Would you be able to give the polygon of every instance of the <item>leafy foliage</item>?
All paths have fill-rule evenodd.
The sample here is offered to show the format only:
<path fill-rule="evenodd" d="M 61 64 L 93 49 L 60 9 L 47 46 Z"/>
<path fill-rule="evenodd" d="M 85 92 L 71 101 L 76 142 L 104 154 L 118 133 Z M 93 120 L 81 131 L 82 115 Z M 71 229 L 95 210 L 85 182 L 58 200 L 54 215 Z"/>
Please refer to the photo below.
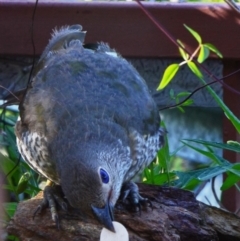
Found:
<path fill-rule="evenodd" d="M 187 64 L 189 68 L 198 78 L 203 79 L 203 76 L 201 72 L 196 64 L 193 60 L 195 57 L 197 53 L 198 55 L 197 59 L 198 63 L 203 63 L 209 56 L 211 51 L 216 54 L 221 58 L 223 57 L 219 50 L 212 44 L 208 43 L 202 43 L 202 39 L 200 35 L 194 30 L 185 24 L 184 25 L 184 26 L 189 32 L 197 41 L 199 45 L 192 55 L 189 54 L 186 50 L 184 45 L 181 40 L 176 40 L 179 45 L 179 51 L 184 61 L 179 64 L 172 64 L 166 68 L 157 90 L 161 90 L 167 86 L 174 77 L 179 69 L 179 67 L 185 65 L 183 64 Z"/>
<path fill-rule="evenodd" d="M 219 143 L 200 140 L 193 140 L 190 139 L 186 140 L 182 140 L 182 143 L 192 149 L 200 153 L 210 160 L 210 166 L 196 170 L 183 172 L 179 171 L 169 171 L 166 165 L 166 156 L 168 161 L 173 158 L 173 154 L 171 155 L 168 148 L 164 148 L 159 151 L 157 158 L 149 168 L 144 171 L 146 182 L 160 185 L 164 184 L 173 185 L 177 187 L 190 190 L 194 190 L 201 182 L 206 181 L 217 176 L 218 174 L 226 173 L 227 177 L 224 181 L 220 189 L 224 191 L 235 185 L 239 191 L 238 183 L 240 180 L 240 163 L 233 164 L 228 161 L 214 152 L 214 148 L 224 149 L 240 153 L 240 143 L 231 140 L 226 143 Z M 167 86 L 172 81 L 180 67 L 186 63 L 189 68 L 199 79 L 205 86 L 206 84 L 203 75 L 198 67 L 198 63 L 201 64 L 208 58 L 211 52 L 215 53 L 218 57 L 222 58 L 223 57 L 221 53 L 213 44 L 207 43 L 203 43 L 201 36 L 194 30 L 185 24 L 184 26 L 195 39 L 198 43 L 198 46 L 192 55 L 187 52 L 184 45 L 181 40 L 177 40 L 179 47 L 179 51 L 184 61 L 179 64 L 175 63 L 167 67 L 164 73 L 157 90 L 161 90 Z M 206 86 L 207 89 L 224 112 L 238 132 L 240 134 L 240 121 L 230 110 L 210 86 Z M 191 93 L 183 92 L 176 95 L 172 89 L 170 91 L 170 97 L 176 101 L 176 104 L 179 104 L 179 98 L 183 96 L 187 96 Z M 189 105 L 193 102 L 188 98 L 185 105 Z M 181 105 L 176 107 L 183 111 L 183 102 Z M 193 61 L 197 54 L 197 61 Z M 203 146 L 203 148 L 198 148 L 199 144 Z"/>
<path fill-rule="evenodd" d="M 175 93 L 173 89 L 171 89 L 170 92 L 170 98 L 174 100 L 175 100 L 176 104 L 177 104 L 176 108 L 177 108 L 182 112 L 184 113 L 184 111 L 183 107 L 189 106 L 193 104 L 193 100 L 189 98 L 190 99 L 188 99 L 183 102 L 181 102 L 182 98 L 185 97 L 189 96 L 192 93 L 185 91 L 178 93 L 175 97 Z"/>
<path fill-rule="evenodd" d="M 185 24 L 184 25 L 184 26 L 192 35 L 197 41 L 199 44 L 200 46 L 202 43 L 202 39 L 200 35 L 194 30 Z"/>
<path fill-rule="evenodd" d="M 39 192 L 38 183 L 38 176 L 26 163 L 21 160 L 17 149 L 14 131 L 14 126 L 18 116 L 18 112 L 16 108 L 10 108 L 6 109 L 1 109 L 0 112 L 0 173 L 2 173 L 5 178 L 3 188 L 9 195 L 10 199 L 4 204 L 5 218 L 7 220 L 1 220 L 1 223 L 4 223 L 9 220 L 13 216 L 17 206 L 18 202 L 29 198 L 35 196 Z M 13 240 L 17 241 L 19 239 L 13 236 L 8 236 L 8 240 Z"/>
<path fill-rule="evenodd" d="M 177 72 L 179 68 L 179 64 L 172 64 L 168 66 L 163 75 L 163 77 L 164 81 L 162 81 L 157 89 L 158 90 L 160 90 L 166 87 L 175 75 Z"/>
<path fill-rule="evenodd" d="M 225 159 L 216 155 L 213 150 L 212 147 L 223 149 L 232 150 L 230 151 L 240 152 L 240 148 L 239 143 L 238 143 L 234 145 L 227 143 L 228 144 L 222 143 L 218 143 L 199 140 L 186 140 L 182 142 L 188 141 L 189 142 L 201 144 L 209 150 L 207 151 L 203 151 L 202 149 L 194 147 L 194 146 L 189 144 L 185 144 L 197 151 L 210 158 L 213 162 L 213 164 L 216 169 L 215 171 L 219 172 L 219 174 L 223 172 L 227 174 L 227 177 L 221 187 L 221 190 L 226 190 L 233 186 L 233 185 L 237 185 L 237 182 L 240 181 L 240 163 L 236 163 L 234 164 L 230 163 Z M 211 175 L 211 177 L 216 176 L 214 172 L 210 172 L 209 175 Z M 208 175 L 205 175 L 205 177 L 203 177 L 208 179 Z"/>

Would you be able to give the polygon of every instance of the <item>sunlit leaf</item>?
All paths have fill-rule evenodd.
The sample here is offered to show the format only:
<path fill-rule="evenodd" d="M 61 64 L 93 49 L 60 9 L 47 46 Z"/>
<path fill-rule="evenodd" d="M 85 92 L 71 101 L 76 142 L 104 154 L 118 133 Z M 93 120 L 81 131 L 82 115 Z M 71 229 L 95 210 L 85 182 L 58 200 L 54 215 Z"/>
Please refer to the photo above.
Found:
<path fill-rule="evenodd" d="M 230 140 L 226 142 L 228 143 L 227 144 L 233 147 L 239 148 L 238 149 L 240 152 L 240 143 L 236 141 Z"/>
<path fill-rule="evenodd" d="M 168 66 L 164 72 L 163 77 L 161 81 L 159 86 L 158 86 L 157 90 L 160 90 L 166 87 L 175 75 L 177 72 L 179 68 L 179 64 L 170 64 L 172 65 Z"/>
<path fill-rule="evenodd" d="M 187 54 L 185 50 L 184 51 L 184 46 L 182 42 L 179 40 L 177 40 L 177 41 L 181 47 L 179 47 L 179 50 L 180 54 L 184 60 L 188 60 L 189 58 L 188 52 Z"/>
<path fill-rule="evenodd" d="M 203 45 L 201 45 L 200 50 L 197 61 L 200 63 L 203 63 L 209 56 L 210 52 L 208 48 Z"/>
<path fill-rule="evenodd" d="M 185 24 L 184 23 L 184 27 L 192 34 L 199 44 L 203 43 L 202 42 L 202 40 L 200 36 L 196 31 L 189 27 Z"/>
<path fill-rule="evenodd" d="M 223 58 L 223 55 L 221 53 L 213 44 L 209 43 L 207 43 L 203 44 L 203 45 L 213 52 L 217 54 L 220 58 Z"/>
<path fill-rule="evenodd" d="M 198 68 L 194 62 L 190 61 L 188 62 L 187 63 L 188 66 L 194 74 L 199 78 L 202 79 L 203 77 L 203 76 L 201 72 Z"/>
<path fill-rule="evenodd" d="M 178 44 L 182 47 L 185 48 L 185 46 L 182 42 L 181 40 L 177 39 Z"/>

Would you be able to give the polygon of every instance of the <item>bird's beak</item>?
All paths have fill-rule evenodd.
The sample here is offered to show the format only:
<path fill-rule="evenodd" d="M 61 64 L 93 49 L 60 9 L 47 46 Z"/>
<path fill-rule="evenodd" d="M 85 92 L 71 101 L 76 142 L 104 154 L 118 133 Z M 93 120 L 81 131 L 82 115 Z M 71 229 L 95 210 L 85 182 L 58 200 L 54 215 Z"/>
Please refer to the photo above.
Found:
<path fill-rule="evenodd" d="M 92 205 L 91 205 L 93 212 L 97 218 L 104 226 L 104 227 L 113 232 L 115 232 L 115 230 L 112 222 L 114 218 L 113 217 L 113 207 L 109 202 L 102 208 L 98 208 Z"/>

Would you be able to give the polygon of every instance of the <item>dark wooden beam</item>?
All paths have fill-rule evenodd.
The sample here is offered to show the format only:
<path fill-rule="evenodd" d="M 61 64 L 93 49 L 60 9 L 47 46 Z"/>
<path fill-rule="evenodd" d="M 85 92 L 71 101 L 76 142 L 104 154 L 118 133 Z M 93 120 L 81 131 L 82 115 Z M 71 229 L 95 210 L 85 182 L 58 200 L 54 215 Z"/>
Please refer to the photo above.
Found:
<path fill-rule="evenodd" d="M 34 41 L 36 48 L 36 53 L 40 54 L 47 43 L 50 36 L 50 32 L 57 26 L 68 25 L 79 23 L 88 31 L 86 42 L 106 41 L 113 47 L 117 49 L 122 55 L 130 57 L 174 57 L 179 56 L 178 50 L 152 23 L 140 9 L 136 2 L 85 2 L 61 0 L 62 1 L 52 1 L 40 0 L 37 7 L 34 24 Z M 196 42 L 183 26 L 184 23 L 188 25 L 200 33 L 205 42 L 214 43 L 223 54 L 225 58 L 239 58 L 240 52 L 240 47 L 239 43 L 240 35 L 240 15 L 229 9 L 226 4 L 196 4 L 186 3 L 182 4 L 166 3 L 155 3 L 145 2 L 144 5 L 159 22 L 170 32 L 173 37 L 180 39 L 192 50 L 197 46 Z M 0 0 L 0 54 L 27 55 L 33 55 L 33 49 L 31 41 L 31 35 L 32 17 L 34 8 L 35 0 Z"/>

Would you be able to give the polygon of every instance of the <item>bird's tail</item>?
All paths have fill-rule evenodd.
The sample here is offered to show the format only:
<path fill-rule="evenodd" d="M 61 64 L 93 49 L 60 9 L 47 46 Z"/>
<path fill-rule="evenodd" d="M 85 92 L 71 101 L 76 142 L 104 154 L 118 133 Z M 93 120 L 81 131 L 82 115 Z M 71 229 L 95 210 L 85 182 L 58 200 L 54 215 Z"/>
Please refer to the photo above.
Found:
<path fill-rule="evenodd" d="M 86 34 L 86 31 L 82 31 L 82 27 L 83 26 L 75 24 L 77 25 L 67 26 L 62 27 L 59 29 L 54 29 L 52 34 L 52 38 L 50 39 L 48 44 L 41 56 L 37 64 L 34 68 L 32 76 L 30 78 L 32 79 L 38 71 L 42 69 L 46 63 L 48 59 L 49 56 L 62 49 L 67 48 L 72 41 L 80 41 L 83 45 Z M 19 104 L 23 98 L 25 93 L 28 86 L 24 88 L 16 91 L 13 91 L 9 90 L 9 94 L 7 94 L 4 98 L 5 102 L 1 105 L 0 103 L 0 108 L 2 108 L 10 105 Z"/>

